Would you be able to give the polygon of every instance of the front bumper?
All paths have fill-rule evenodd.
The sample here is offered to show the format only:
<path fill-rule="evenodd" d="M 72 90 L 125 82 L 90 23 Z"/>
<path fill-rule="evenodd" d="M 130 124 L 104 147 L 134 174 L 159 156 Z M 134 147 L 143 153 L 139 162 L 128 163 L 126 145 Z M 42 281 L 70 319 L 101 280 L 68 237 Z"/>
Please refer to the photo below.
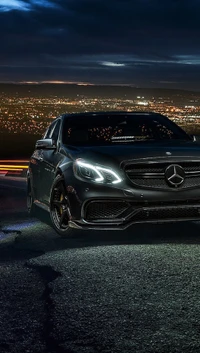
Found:
<path fill-rule="evenodd" d="M 80 229 L 109 230 L 118 230 L 125 229 L 134 224 L 141 223 L 154 223 L 175 222 L 196 220 L 200 221 L 200 188 L 194 188 L 186 190 L 156 190 L 141 188 L 135 188 L 132 183 L 126 182 L 119 186 L 110 186 L 94 184 L 79 181 L 72 177 L 70 185 L 66 187 L 71 214 L 69 222 L 69 227 Z M 67 186 L 67 177 L 66 184 Z"/>
<path fill-rule="evenodd" d="M 125 229 L 134 224 L 141 223 L 156 223 L 175 222 L 196 220 L 196 221 L 200 220 L 200 201 L 180 202 L 164 202 L 157 203 L 153 202 L 149 203 L 145 203 L 130 202 L 119 200 L 95 200 L 87 202 L 87 203 L 84 207 L 84 216 L 80 219 L 74 219 L 69 221 L 69 226 L 73 228 L 80 229 L 109 230 L 120 230 Z M 115 203 L 117 207 L 113 207 Z"/>

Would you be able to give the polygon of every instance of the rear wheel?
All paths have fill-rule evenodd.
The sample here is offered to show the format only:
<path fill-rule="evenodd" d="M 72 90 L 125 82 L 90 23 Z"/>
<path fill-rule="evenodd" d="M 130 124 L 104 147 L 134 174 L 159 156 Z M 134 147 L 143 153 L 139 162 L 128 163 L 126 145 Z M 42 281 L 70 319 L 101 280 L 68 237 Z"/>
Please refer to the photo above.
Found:
<path fill-rule="evenodd" d="M 74 229 L 71 229 L 68 224 L 69 220 L 70 213 L 69 204 L 68 200 L 65 186 L 63 178 L 61 176 L 57 176 L 53 184 L 52 189 L 50 203 L 50 215 L 53 227 L 57 232 L 59 235 L 69 237 L 73 235 L 74 233 Z"/>

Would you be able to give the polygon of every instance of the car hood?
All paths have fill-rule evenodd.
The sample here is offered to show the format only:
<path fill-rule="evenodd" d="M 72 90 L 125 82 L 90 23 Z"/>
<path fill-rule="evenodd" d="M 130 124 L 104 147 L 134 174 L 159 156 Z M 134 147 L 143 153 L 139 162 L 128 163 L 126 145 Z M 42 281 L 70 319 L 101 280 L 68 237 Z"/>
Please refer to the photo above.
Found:
<path fill-rule="evenodd" d="M 68 147 L 68 153 L 70 150 L 70 157 L 74 160 L 78 158 L 82 158 L 90 162 L 105 164 L 105 163 L 118 164 L 123 161 L 135 159 L 145 159 L 143 158 L 152 159 L 165 158 L 172 161 L 176 159 L 191 159 L 191 157 L 196 160 L 199 159 L 200 161 L 200 143 L 191 141 L 176 141 L 150 142 L 147 141 L 143 142 L 136 142 L 130 145 L 126 145 L 92 146 L 88 146 Z"/>

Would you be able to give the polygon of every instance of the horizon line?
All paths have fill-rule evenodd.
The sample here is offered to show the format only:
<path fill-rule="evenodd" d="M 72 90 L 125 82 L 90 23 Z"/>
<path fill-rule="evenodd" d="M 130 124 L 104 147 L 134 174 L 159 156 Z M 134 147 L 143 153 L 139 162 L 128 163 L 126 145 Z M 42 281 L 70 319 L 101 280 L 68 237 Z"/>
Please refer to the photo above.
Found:
<path fill-rule="evenodd" d="M 123 83 L 93 83 L 87 82 L 69 81 L 62 81 L 54 80 L 56 81 L 50 80 L 48 81 L 0 81 L 0 84 L 23 84 L 21 85 L 30 84 L 36 85 L 45 84 L 61 84 L 59 85 L 65 84 L 83 86 L 100 86 L 98 85 L 105 86 L 127 86 L 132 87 L 139 88 L 139 87 L 133 84 Z"/>
<path fill-rule="evenodd" d="M 147 87 L 137 86 L 133 84 L 123 83 L 96 83 L 82 82 L 62 81 L 55 81 L 49 80 L 51 81 L 0 81 L 0 84 L 23 85 L 36 85 L 34 86 L 46 84 L 61 85 L 67 85 L 86 86 L 111 86 L 124 87 L 128 87 L 138 89 L 146 89 L 150 90 L 151 89 L 170 90 L 179 90 L 189 92 L 196 92 L 200 93 L 200 89 L 196 89 L 192 88 L 188 89 L 184 88 L 173 88 L 167 87 L 169 88 L 159 87 Z"/>

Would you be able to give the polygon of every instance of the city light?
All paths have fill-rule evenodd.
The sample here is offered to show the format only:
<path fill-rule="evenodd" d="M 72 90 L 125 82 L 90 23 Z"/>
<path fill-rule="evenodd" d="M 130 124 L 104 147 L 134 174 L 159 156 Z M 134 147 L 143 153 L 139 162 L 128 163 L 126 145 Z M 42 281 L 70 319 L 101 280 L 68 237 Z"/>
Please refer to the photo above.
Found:
<path fill-rule="evenodd" d="M 0 111 L 0 119 L 1 129 L 0 134 L 27 134 L 42 136 L 49 125 L 56 117 L 64 113 L 71 113 L 107 111 L 121 111 L 156 112 L 165 115 L 179 125 L 187 129 L 193 126 L 198 126 L 200 122 L 199 120 L 200 112 L 200 98 L 198 93 L 190 95 L 186 92 L 184 96 L 175 97 L 170 95 L 171 93 L 165 95 L 152 95 L 147 98 L 146 94 L 139 95 L 136 93 L 131 96 L 121 95 L 121 97 L 106 97 L 100 94 L 87 95 L 87 93 L 82 94 L 78 91 L 73 96 L 53 94 L 48 97 L 46 93 L 41 93 L 35 96 L 30 94 L 19 94 L 17 91 L 16 94 L 7 94 L 3 92 L 0 93 L 1 104 Z M 87 90 L 87 86 L 83 89 Z"/>

